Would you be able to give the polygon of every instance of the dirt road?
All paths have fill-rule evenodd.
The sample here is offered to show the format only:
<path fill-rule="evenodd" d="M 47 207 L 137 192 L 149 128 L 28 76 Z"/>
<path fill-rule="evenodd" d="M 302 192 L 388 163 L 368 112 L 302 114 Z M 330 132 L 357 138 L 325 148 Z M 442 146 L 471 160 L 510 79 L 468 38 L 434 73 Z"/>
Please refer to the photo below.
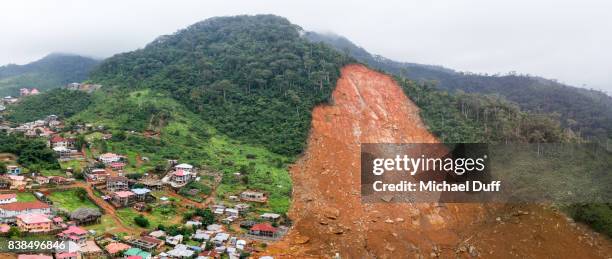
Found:
<path fill-rule="evenodd" d="M 75 182 L 71 188 L 81 188 L 85 189 L 87 193 L 90 200 L 91 200 L 99 207 L 104 211 L 106 215 L 110 216 L 116 224 L 116 228 L 114 232 L 125 232 L 131 234 L 138 234 L 142 231 L 136 228 L 130 227 L 124 224 L 123 223 L 116 214 L 115 208 L 110 204 L 102 199 L 102 198 L 95 195 L 93 188 L 89 184 L 82 182 Z"/>

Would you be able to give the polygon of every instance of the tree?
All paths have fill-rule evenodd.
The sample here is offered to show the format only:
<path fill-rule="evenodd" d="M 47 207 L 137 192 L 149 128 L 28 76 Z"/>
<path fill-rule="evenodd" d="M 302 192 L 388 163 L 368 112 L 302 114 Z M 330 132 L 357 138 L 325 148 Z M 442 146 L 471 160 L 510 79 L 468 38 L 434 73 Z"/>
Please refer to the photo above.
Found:
<path fill-rule="evenodd" d="M 78 171 L 80 172 L 75 172 L 73 173 L 73 177 L 78 180 L 84 180 L 84 175 L 82 171 Z"/>
<path fill-rule="evenodd" d="M 165 173 L 166 171 L 166 165 L 161 164 L 157 164 L 153 169 L 152 173 L 160 175 Z"/>
<path fill-rule="evenodd" d="M 81 150 L 82 147 L 87 144 L 87 142 L 84 135 L 79 135 L 76 137 L 75 144 L 74 143 L 76 149 Z"/>
<path fill-rule="evenodd" d="M 10 238 L 17 237 L 21 236 L 21 234 L 20 230 L 16 227 L 12 226 L 12 228 L 11 226 L 8 232 L 8 235 Z"/>
<path fill-rule="evenodd" d="M 131 179 L 136 180 L 140 179 L 143 175 L 144 174 L 138 173 L 129 173 L 125 175 L 127 178 Z"/>
<path fill-rule="evenodd" d="M 165 231 L 166 229 L 166 228 L 163 224 L 159 224 L 157 228 L 158 230 Z"/>
<path fill-rule="evenodd" d="M 217 96 L 221 95 L 223 103 L 224 102 L 225 102 L 227 98 L 227 92 L 230 91 L 235 91 L 235 87 L 236 87 L 232 82 L 226 79 L 222 79 L 224 80 L 217 81 L 208 87 L 209 88 L 211 89 L 213 95 L 217 95 Z"/>
<path fill-rule="evenodd" d="M 174 236 L 179 234 L 182 232 L 178 229 L 180 228 L 176 225 L 169 225 L 171 226 L 167 226 L 165 232 L 166 230 L 167 235 Z"/>
<path fill-rule="evenodd" d="M 100 169 L 104 169 L 106 166 L 107 165 L 102 162 L 97 162 L 94 164 L 94 168 Z"/>
<path fill-rule="evenodd" d="M 148 218 L 147 220 L 143 215 L 139 215 L 135 217 L 134 218 L 134 222 L 139 226 L 144 228 L 149 226 L 150 222 L 149 224 Z"/>
<path fill-rule="evenodd" d="M 183 221 L 185 222 L 191 219 L 194 215 L 194 213 L 190 211 L 186 212 L 183 215 Z"/>
<path fill-rule="evenodd" d="M 197 215 L 201 217 L 202 217 L 202 224 L 205 226 L 207 226 L 214 223 L 214 221 L 215 221 L 213 212 L 208 208 L 204 209 L 198 208 L 195 213 Z"/>
<path fill-rule="evenodd" d="M 5 174 L 7 173 L 7 169 L 6 166 L 7 166 L 4 162 L 0 162 L 0 174 Z"/>
<path fill-rule="evenodd" d="M 77 197 L 82 201 L 85 201 L 87 198 L 87 192 L 86 190 L 81 188 L 77 188 L 75 192 Z"/>
<path fill-rule="evenodd" d="M 37 164 L 32 164 L 34 165 L 29 166 L 30 172 L 31 173 L 39 174 L 41 172 L 42 168 L 41 166 Z"/>

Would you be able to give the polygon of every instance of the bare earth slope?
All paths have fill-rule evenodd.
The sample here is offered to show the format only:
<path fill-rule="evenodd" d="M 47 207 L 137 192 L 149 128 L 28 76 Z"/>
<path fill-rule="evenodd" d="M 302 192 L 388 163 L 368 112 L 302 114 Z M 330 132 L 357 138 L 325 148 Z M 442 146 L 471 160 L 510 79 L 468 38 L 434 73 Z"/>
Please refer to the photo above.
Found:
<path fill-rule="evenodd" d="M 344 68 L 333 95 L 333 105 L 315 107 L 313 112 L 312 127 L 308 147 L 304 155 L 291 170 L 293 181 L 293 204 L 289 216 L 295 223 L 287 238 L 268 247 L 268 253 L 287 258 L 330 257 L 337 253 L 344 258 L 415 258 L 437 256 L 444 258 L 477 256 L 487 258 L 522 257 L 526 256 L 602 258 L 612 254 L 609 241 L 572 227 L 561 215 L 543 207 L 520 208 L 528 213 L 516 214 L 517 208 L 496 206 L 496 208 L 479 204 L 393 204 L 389 203 L 363 204 L 360 199 L 360 143 L 434 143 L 439 141 L 426 128 L 420 118 L 418 107 L 408 99 L 392 78 L 359 65 L 349 65 Z"/>

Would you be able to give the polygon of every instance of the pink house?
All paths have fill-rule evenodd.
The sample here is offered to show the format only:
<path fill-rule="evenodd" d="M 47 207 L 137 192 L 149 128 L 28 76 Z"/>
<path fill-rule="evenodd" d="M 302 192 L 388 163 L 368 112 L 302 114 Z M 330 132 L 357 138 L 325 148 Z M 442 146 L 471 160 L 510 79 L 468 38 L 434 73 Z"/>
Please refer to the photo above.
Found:
<path fill-rule="evenodd" d="M 185 185 L 191 181 L 192 179 L 192 174 L 188 171 L 186 171 L 181 169 L 180 169 L 173 171 L 170 177 L 171 185 L 174 187 L 180 187 Z"/>
<path fill-rule="evenodd" d="M 78 259 L 78 253 L 74 252 L 72 253 L 65 252 L 61 253 L 56 253 L 55 258 L 58 259 Z"/>
<path fill-rule="evenodd" d="M 75 226 L 71 226 L 57 235 L 59 239 L 63 240 L 72 241 L 78 244 L 83 245 L 87 240 L 87 231 L 79 227 Z"/>
<path fill-rule="evenodd" d="M 30 90 L 27 88 L 21 88 L 20 91 L 20 96 L 26 96 L 30 94 Z"/>
<path fill-rule="evenodd" d="M 39 94 L 41 92 L 36 88 L 32 88 L 31 90 L 27 88 L 21 88 L 20 91 L 20 96 L 26 96 Z"/>
<path fill-rule="evenodd" d="M 24 189 L 27 183 L 25 177 L 20 175 L 9 175 L 7 176 L 11 184 L 11 189 Z"/>
<path fill-rule="evenodd" d="M 6 233 L 10 230 L 10 226 L 7 224 L 0 224 L 0 233 Z"/>
<path fill-rule="evenodd" d="M 121 162 L 112 162 L 110 165 L 113 170 L 123 170 L 125 166 L 125 163 Z"/>
<path fill-rule="evenodd" d="M 108 244 L 105 248 L 110 255 L 115 255 L 130 248 L 131 248 L 131 246 L 126 244 L 117 242 L 115 242 Z"/>
<path fill-rule="evenodd" d="M 17 225 L 21 231 L 30 232 L 47 232 L 51 230 L 51 221 L 46 215 L 40 214 L 24 214 L 16 216 L 16 221 Z"/>

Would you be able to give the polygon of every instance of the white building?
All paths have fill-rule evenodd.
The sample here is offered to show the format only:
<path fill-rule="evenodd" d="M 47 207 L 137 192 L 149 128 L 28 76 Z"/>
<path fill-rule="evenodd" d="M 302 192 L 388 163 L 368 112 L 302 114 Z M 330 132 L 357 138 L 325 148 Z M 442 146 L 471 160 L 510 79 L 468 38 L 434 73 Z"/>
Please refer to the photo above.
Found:
<path fill-rule="evenodd" d="M 170 236 L 166 237 L 166 243 L 169 244 L 176 246 L 177 245 L 182 243 L 183 241 L 183 235 L 179 235 L 181 234 L 174 236 Z"/>
<path fill-rule="evenodd" d="M 188 246 L 187 246 L 183 244 L 178 244 L 173 249 L 166 252 L 167 255 L 173 258 L 190 258 L 194 255 L 194 251 L 189 249 Z"/>
<path fill-rule="evenodd" d="M 185 172 L 192 173 L 193 171 L 193 166 L 189 164 L 183 163 L 175 166 L 175 170 L 181 170 Z"/>
<path fill-rule="evenodd" d="M 105 164 L 109 164 L 111 163 L 120 161 L 122 157 L 119 155 L 112 153 L 106 153 L 101 155 L 100 154 L 99 159 L 100 161 Z"/>
<path fill-rule="evenodd" d="M 45 203 L 38 201 L 33 201 L 31 202 L 16 202 L 5 204 L 0 205 L 0 222 L 10 222 L 14 221 L 16 216 L 26 214 L 40 214 L 51 215 L 51 209 L 49 205 Z"/>
<path fill-rule="evenodd" d="M 0 204 L 6 204 L 10 203 L 17 202 L 17 197 L 15 193 L 12 193 L 8 194 L 0 194 Z"/>

